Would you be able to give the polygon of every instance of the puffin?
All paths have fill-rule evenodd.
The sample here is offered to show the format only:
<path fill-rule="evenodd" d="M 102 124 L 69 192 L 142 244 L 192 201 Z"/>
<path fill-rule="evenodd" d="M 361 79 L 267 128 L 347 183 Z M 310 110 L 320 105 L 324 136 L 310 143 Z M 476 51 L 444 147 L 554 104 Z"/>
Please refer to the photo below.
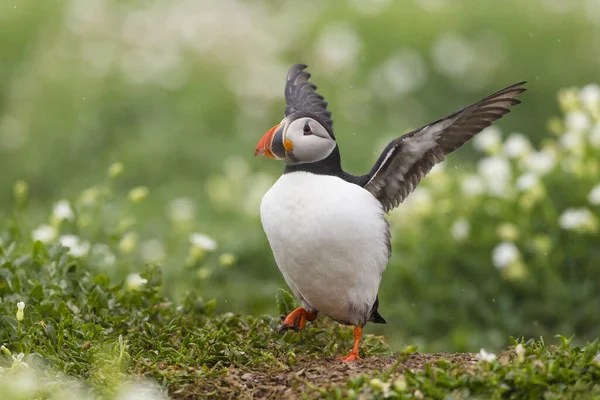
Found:
<path fill-rule="evenodd" d="M 263 197 L 260 206 L 261 222 L 277 265 L 287 284 L 302 306 L 285 317 L 279 331 L 304 329 L 307 321 L 313 321 L 322 314 L 344 325 L 353 326 L 354 345 L 349 354 L 336 360 L 347 362 L 360 360 L 359 348 L 364 326 L 369 322 L 387 323 L 379 312 L 378 288 L 391 255 L 391 233 L 385 214 L 403 202 L 433 167 L 484 129 L 509 112 L 511 107 L 521 103 L 515 97 L 525 91 L 524 82 L 511 85 L 453 113 L 394 139 L 386 146 L 367 174 L 355 176 L 342 169 L 340 150 L 334 134 L 332 116 L 324 97 L 318 93 L 305 64 L 295 64 L 288 72 L 284 90 L 286 103 L 283 120 L 265 133 L 256 146 L 255 155 L 285 161 L 283 173 Z"/>

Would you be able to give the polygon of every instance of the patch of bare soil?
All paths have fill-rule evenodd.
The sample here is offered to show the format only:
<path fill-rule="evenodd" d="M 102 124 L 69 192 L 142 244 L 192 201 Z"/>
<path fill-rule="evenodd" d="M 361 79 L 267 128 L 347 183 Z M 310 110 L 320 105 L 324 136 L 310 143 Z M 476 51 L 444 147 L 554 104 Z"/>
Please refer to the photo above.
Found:
<path fill-rule="evenodd" d="M 476 355 L 471 353 L 433 353 L 427 354 L 415 353 L 410 355 L 396 355 L 381 357 L 370 357 L 358 362 L 350 363 L 344 363 L 331 359 L 299 359 L 296 366 L 291 367 L 283 366 L 278 369 L 255 370 L 236 368 L 230 368 L 226 376 L 218 378 L 211 384 L 212 390 L 202 394 L 217 398 L 243 398 L 280 399 L 313 398 L 319 396 L 320 390 L 335 386 L 342 386 L 349 378 L 362 374 L 374 374 L 380 372 L 389 372 L 396 375 L 408 369 L 416 371 L 424 368 L 426 364 L 434 362 L 442 358 L 452 363 L 465 366 L 473 364 L 477 359 Z M 404 357 L 400 361 L 397 357 Z"/>

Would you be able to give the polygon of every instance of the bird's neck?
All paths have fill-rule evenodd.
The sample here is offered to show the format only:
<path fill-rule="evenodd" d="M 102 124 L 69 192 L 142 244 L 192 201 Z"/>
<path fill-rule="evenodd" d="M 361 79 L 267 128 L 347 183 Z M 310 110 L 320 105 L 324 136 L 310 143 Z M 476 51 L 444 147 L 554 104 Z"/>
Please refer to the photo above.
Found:
<path fill-rule="evenodd" d="M 286 165 L 283 174 L 288 173 L 302 171 L 322 175 L 342 176 L 345 174 L 341 166 L 341 157 L 337 145 L 327 158 L 316 162 L 291 165 Z"/>

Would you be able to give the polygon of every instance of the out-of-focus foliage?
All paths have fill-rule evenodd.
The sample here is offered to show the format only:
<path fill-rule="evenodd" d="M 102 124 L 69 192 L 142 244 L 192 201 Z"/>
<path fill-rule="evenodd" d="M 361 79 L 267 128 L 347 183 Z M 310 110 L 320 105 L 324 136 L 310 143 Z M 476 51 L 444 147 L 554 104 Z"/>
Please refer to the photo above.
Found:
<path fill-rule="evenodd" d="M 444 115 L 516 81 L 529 80 L 523 104 L 500 122 L 506 140 L 497 140 L 495 130 L 488 131 L 478 145 L 487 154 L 474 168 L 455 163 L 481 158 L 469 144 L 430 177 L 390 218 L 394 233 L 394 254 L 383 283 L 381 308 L 390 325 L 375 328 L 396 343 L 417 342 L 430 348 L 459 349 L 501 345 L 508 334 L 578 333 L 597 337 L 597 301 L 597 207 L 593 187 L 600 182 L 597 164 L 598 116 L 592 107 L 598 88 L 589 85 L 583 94 L 567 90 L 560 96 L 567 119 L 551 121 L 552 139 L 545 124 L 559 112 L 555 99 L 558 89 L 597 81 L 600 59 L 593 50 L 600 47 L 600 5 L 594 0 L 509 0 L 500 2 L 434 0 L 392 1 L 235 1 L 158 0 L 141 2 L 106 0 L 0 1 L 0 179 L 2 212 L 13 222 L 10 239 L 61 242 L 85 265 L 104 265 L 106 276 L 139 285 L 142 262 L 161 265 L 165 278 L 165 292 L 181 299 L 188 290 L 217 300 L 218 311 L 277 313 L 271 299 L 283 284 L 257 217 L 261 197 L 281 172 L 281 164 L 251 157 L 261 133 L 282 119 L 284 74 L 291 63 L 306 62 L 331 106 L 346 170 L 365 172 L 389 139 Z"/>

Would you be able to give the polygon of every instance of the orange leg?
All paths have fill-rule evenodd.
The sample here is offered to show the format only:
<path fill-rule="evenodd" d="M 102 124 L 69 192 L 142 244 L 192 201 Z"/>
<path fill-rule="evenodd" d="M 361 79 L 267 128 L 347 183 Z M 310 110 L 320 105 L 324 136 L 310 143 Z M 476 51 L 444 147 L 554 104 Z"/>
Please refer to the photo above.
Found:
<path fill-rule="evenodd" d="M 314 321 L 317 317 L 317 312 L 310 312 L 301 307 L 300 307 L 290 313 L 285 319 L 279 330 L 280 333 L 284 333 L 286 330 L 292 329 L 297 331 L 302 329 L 305 327 L 306 321 Z"/>
<path fill-rule="evenodd" d="M 337 358 L 337 360 L 344 362 L 349 362 L 361 360 L 358 353 L 359 351 L 359 347 L 362 335 L 362 326 L 356 326 L 354 330 L 354 343 L 352 351 L 346 356 Z"/>

